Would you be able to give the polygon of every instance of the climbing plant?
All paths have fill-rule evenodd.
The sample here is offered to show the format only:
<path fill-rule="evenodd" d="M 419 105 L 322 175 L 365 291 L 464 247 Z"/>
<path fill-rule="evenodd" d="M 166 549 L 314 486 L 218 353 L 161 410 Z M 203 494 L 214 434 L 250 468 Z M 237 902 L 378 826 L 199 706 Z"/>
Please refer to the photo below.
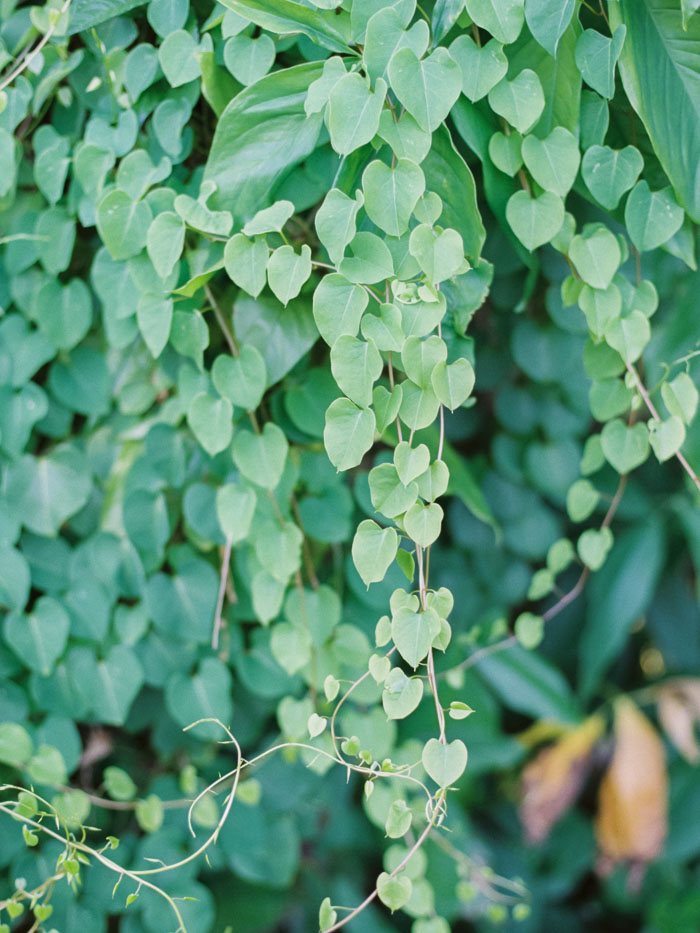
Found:
<path fill-rule="evenodd" d="M 695 224 L 700 220 L 700 23 L 692 0 L 218 0 L 0 0 L 0 671 L 1 865 L 0 930 L 236 931 L 293 930 L 441 933 L 499 923 L 535 930 L 608 912 L 644 915 L 653 930 L 697 929 L 700 907 L 692 897 L 700 835 L 680 814 L 698 804 L 694 723 L 700 716 L 700 635 L 695 576 L 700 554 Z M 595 894 L 575 893 L 586 872 Z"/>

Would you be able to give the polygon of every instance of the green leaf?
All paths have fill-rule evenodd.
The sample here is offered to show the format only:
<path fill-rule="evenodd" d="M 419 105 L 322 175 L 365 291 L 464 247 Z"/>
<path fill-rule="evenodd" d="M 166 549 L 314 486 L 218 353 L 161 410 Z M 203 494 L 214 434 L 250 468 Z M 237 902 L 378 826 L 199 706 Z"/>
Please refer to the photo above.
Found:
<path fill-rule="evenodd" d="M 700 19 L 695 15 L 687 22 L 685 31 L 679 5 L 668 0 L 623 0 L 610 10 L 611 25 L 614 29 L 623 23 L 628 30 L 620 59 L 620 69 L 624 87 L 630 102 L 645 125 L 655 152 L 681 203 L 695 222 L 700 221 L 700 180 L 687 168 L 700 162 L 700 113 L 698 109 L 698 89 L 700 85 Z"/>
<path fill-rule="evenodd" d="M 217 357 L 212 367 L 212 378 L 217 391 L 235 405 L 248 410 L 257 409 L 266 388 L 267 378 L 265 363 L 260 353 L 254 346 L 244 345 L 240 349 L 238 358 L 222 354 Z"/>
<path fill-rule="evenodd" d="M 396 531 L 392 528 L 382 528 L 372 520 L 364 520 L 359 525 L 355 533 L 352 544 L 352 557 L 356 568 L 366 586 L 383 580 L 389 567 L 393 563 L 398 547 L 398 537 Z"/>
<path fill-rule="evenodd" d="M 542 616 L 528 612 L 524 612 L 517 617 L 514 624 L 514 633 L 518 641 L 522 647 L 528 650 L 532 650 L 539 646 L 544 636 L 544 621 Z"/>
<path fill-rule="evenodd" d="M 224 265 L 227 273 L 233 282 L 253 297 L 257 297 L 265 286 L 267 279 L 267 267 L 269 256 L 269 251 L 264 237 L 257 237 L 251 240 L 243 234 L 239 233 L 233 236 L 226 244 L 224 251 Z"/>
<path fill-rule="evenodd" d="M 478 47 L 470 35 L 460 35 L 449 46 L 450 53 L 460 67 L 462 74 L 462 91 L 473 103 L 486 96 L 496 84 L 504 78 L 507 72 L 508 64 L 502 44 L 495 39 L 490 39 L 483 47 Z"/>
<path fill-rule="evenodd" d="M 391 804 L 385 823 L 385 830 L 387 837 L 397 839 L 402 837 L 408 832 L 411 826 L 413 813 L 405 800 L 400 799 L 395 801 Z M 410 682 L 400 669 L 393 669 L 400 673 L 407 682 Z M 422 682 L 420 685 L 422 694 Z"/>
<path fill-rule="evenodd" d="M 424 768 L 431 779 L 441 788 L 450 787 L 460 778 L 466 769 L 468 756 L 467 749 L 463 742 L 458 739 L 446 744 L 434 738 L 428 741 L 423 748 L 421 760 Z"/>
<path fill-rule="evenodd" d="M 333 87 L 330 93 L 326 121 L 333 149 L 341 155 L 347 155 L 369 142 L 377 133 L 380 116 L 387 90 L 386 84 L 381 78 L 376 82 L 375 91 L 371 91 L 365 79 L 357 72 L 345 74 Z"/>
<path fill-rule="evenodd" d="M 251 85 L 269 72 L 275 60 L 276 51 L 273 39 L 264 33 L 257 38 L 252 38 L 246 35 L 239 35 L 229 38 L 224 47 L 224 63 L 235 79 L 245 86 Z"/>
<path fill-rule="evenodd" d="M 29 564 L 22 552 L 13 548 L 6 544 L 0 544 L 0 604 L 20 613 L 24 608 L 29 597 L 31 581 Z"/>
<path fill-rule="evenodd" d="M 263 297 L 257 300 L 244 298 L 237 300 L 234 306 L 234 315 L 237 337 L 241 345 L 250 345 L 259 351 L 265 361 L 268 385 L 272 386 L 282 378 L 309 349 L 318 338 L 318 332 L 314 323 L 310 304 L 301 299 L 291 302 L 285 309 L 275 299 Z"/>
<path fill-rule="evenodd" d="M 400 909 L 410 900 L 413 889 L 413 885 L 409 878 L 403 875 L 392 877 L 387 872 L 382 872 L 377 879 L 376 885 L 378 896 L 382 903 L 390 909 L 392 913 Z"/>
<path fill-rule="evenodd" d="M 573 134 L 563 127 L 556 127 L 547 137 L 540 139 L 533 135 L 526 136 L 522 144 L 522 156 L 525 164 L 535 180 L 541 187 L 564 198 L 572 187 L 578 172 L 580 155 L 577 142 Z"/>
<path fill-rule="evenodd" d="M 337 920 L 337 912 L 332 908 L 330 898 L 326 897 L 322 902 L 319 911 L 319 928 L 322 933 L 334 925 Z"/>
<path fill-rule="evenodd" d="M 418 488 L 415 483 L 403 484 L 400 480 L 396 469 L 391 463 L 384 463 L 375 467 L 370 471 L 368 479 L 372 504 L 374 508 L 388 518 L 393 518 L 404 513 L 415 503 L 418 496 Z"/>
<path fill-rule="evenodd" d="M 659 462 L 664 462 L 677 454 L 684 443 L 686 433 L 683 421 L 678 416 L 673 416 L 660 422 L 653 420 L 649 421 L 649 443 Z"/>
<path fill-rule="evenodd" d="M 392 168 L 377 160 L 371 162 L 363 174 L 362 181 L 365 211 L 372 221 L 386 233 L 391 236 L 401 236 L 408 228 L 408 224 L 414 209 L 425 188 L 425 178 L 419 166 L 406 159 L 399 159 Z"/>
<path fill-rule="evenodd" d="M 684 214 L 683 210 L 677 203 L 670 187 L 651 192 L 646 181 L 641 180 L 635 185 L 627 200 L 625 208 L 625 220 L 631 240 L 640 252 L 654 249 L 668 241 L 680 228 L 683 222 Z"/>
<path fill-rule="evenodd" d="M 168 83 L 173 87 L 184 85 L 201 77 L 201 70 L 195 54 L 197 50 L 197 43 L 191 34 L 182 28 L 167 35 L 163 40 L 159 48 L 158 55 L 159 62 Z"/>
<path fill-rule="evenodd" d="M 641 355 L 651 336 L 650 326 L 647 317 L 640 311 L 632 311 L 628 316 L 616 318 L 607 328 L 605 332 L 605 340 L 612 348 L 616 350 L 626 363 L 634 363 Z"/>
<path fill-rule="evenodd" d="M 145 293 L 147 294 L 142 295 L 137 306 L 137 323 L 142 336 L 150 352 L 154 358 L 158 358 L 168 342 L 171 330 L 173 314 L 173 300 L 164 298 L 159 295 Z"/>
<path fill-rule="evenodd" d="M 280 200 L 268 207 L 261 210 L 249 221 L 244 225 L 243 232 L 247 237 L 251 237 L 274 232 L 280 232 L 294 213 L 294 204 L 287 200 Z"/>
<path fill-rule="evenodd" d="M 383 434 L 391 423 L 395 420 L 398 414 L 402 400 L 403 392 L 401 385 L 397 384 L 392 391 L 388 391 L 384 386 L 379 386 L 374 389 L 373 396 L 372 405 L 376 418 L 376 429 L 379 434 Z"/>
<path fill-rule="evenodd" d="M 284 471 L 288 450 L 288 443 L 283 431 L 275 424 L 268 422 L 259 435 L 243 429 L 236 432 L 232 449 L 234 462 L 243 476 L 255 485 L 272 490 L 277 487 Z"/>
<path fill-rule="evenodd" d="M 600 495 L 588 479 L 579 479 L 568 489 L 566 500 L 567 511 L 572 521 L 577 522 L 583 521 L 591 515 L 598 503 Z"/>
<path fill-rule="evenodd" d="M 16 461 L 6 473 L 5 493 L 8 501 L 17 511 L 25 527 L 39 535 L 55 536 L 65 520 L 80 510 L 88 501 L 92 488 L 90 475 L 85 457 L 74 447 L 66 445 L 58 447 L 44 457 L 24 457 Z"/>
<path fill-rule="evenodd" d="M 389 145 L 397 158 L 406 158 L 419 165 L 426 156 L 431 146 L 431 134 L 422 129 L 408 112 L 404 112 L 396 121 L 390 110 L 383 110 L 380 119 L 378 136 Z"/>
<path fill-rule="evenodd" d="M 611 39 L 596 30 L 586 29 L 581 33 L 577 41 L 575 54 L 576 64 L 587 84 L 604 97 L 612 100 L 615 88 L 615 68 L 625 40 L 626 32 L 626 26 L 616 26 Z M 614 21 L 611 16 L 611 26 Z"/>
<path fill-rule="evenodd" d="M 516 174 L 523 164 L 522 155 L 522 138 L 518 132 L 512 132 L 508 135 L 498 132 L 489 139 L 488 155 L 499 170 L 512 177 Z"/>
<path fill-rule="evenodd" d="M 425 548 L 429 547 L 439 536 L 444 514 L 441 506 L 434 502 L 427 505 L 417 502 L 408 511 L 404 516 L 403 523 L 407 534 L 419 545 Z"/>
<path fill-rule="evenodd" d="M 583 233 L 572 238 L 569 250 L 569 256 L 579 275 L 587 285 L 599 289 L 607 289 L 619 267 L 622 258 L 618 241 L 614 234 L 601 224 L 590 224 L 584 227 Z"/>
<path fill-rule="evenodd" d="M 420 444 L 414 449 L 408 442 L 403 441 L 396 445 L 394 452 L 394 461 L 400 481 L 407 486 L 414 480 L 421 476 L 430 466 L 430 452 L 426 444 Z"/>
<path fill-rule="evenodd" d="M 495 39 L 504 44 L 512 43 L 519 37 L 524 21 L 524 0 L 466 0 L 466 9 L 473 21 L 479 26 L 487 30 Z"/>
<path fill-rule="evenodd" d="M 437 284 L 457 274 L 464 265 L 464 247 L 462 239 L 458 232 L 452 229 L 443 230 L 439 233 L 427 224 L 420 224 L 411 231 L 409 243 L 409 249 L 432 284 Z"/>
<path fill-rule="evenodd" d="M 148 21 L 156 33 L 161 37 L 166 37 L 169 33 L 182 28 L 186 22 L 189 9 L 189 0 L 150 0 L 147 12 Z"/>
<path fill-rule="evenodd" d="M 433 51 L 427 58 L 420 60 L 411 48 L 403 48 L 394 55 L 390 62 L 388 71 L 391 87 L 401 103 L 423 129 L 433 133 L 444 120 L 461 92 L 462 82 L 462 71 L 446 49 L 440 48 Z"/>
<path fill-rule="evenodd" d="M 680 418 L 686 424 L 690 424 L 696 413 L 700 396 L 694 383 L 688 373 L 682 372 L 669 382 L 664 382 L 661 387 L 661 394 L 665 405 L 670 415 Z"/>
<path fill-rule="evenodd" d="M 372 342 L 358 339 L 348 335 L 337 337 L 331 349 L 331 370 L 340 389 L 359 407 L 366 408 L 371 404 L 373 384 L 382 373 L 384 364 L 381 355 Z"/>
<path fill-rule="evenodd" d="M 31 738 L 23 726 L 16 723 L 6 722 L 0 724 L 0 761 L 11 766 L 24 765 L 31 759 L 33 751 L 33 744 Z"/>
<path fill-rule="evenodd" d="M 349 19 L 348 15 L 335 16 L 333 12 L 324 12 L 287 0 L 221 0 L 222 5 L 245 19 L 275 34 L 287 35 L 302 33 L 323 48 L 342 53 L 350 53 Z"/>
<path fill-rule="evenodd" d="M 165 702 L 167 710 L 176 722 L 183 727 L 203 718 L 216 718 L 226 723 L 230 722 L 233 711 L 231 696 L 232 677 L 228 668 L 220 659 L 213 657 L 206 657 L 200 662 L 197 673 L 175 673 L 169 678 L 165 688 Z M 222 733 L 221 729 L 216 723 L 203 723 L 190 730 L 194 735 L 203 738 L 219 738 Z"/>
<path fill-rule="evenodd" d="M 401 16 L 395 6 L 387 6 L 373 14 L 368 22 L 364 45 L 363 58 L 372 82 L 376 82 L 379 78 L 386 79 L 388 67 L 395 54 L 404 47 L 410 49 L 420 59 L 427 49 L 430 39 L 430 30 L 425 20 L 420 19 L 409 28 L 405 28 L 405 17 Z"/>
<path fill-rule="evenodd" d="M 639 466 L 647 459 L 649 452 L 649 436 L 647 426 L 639 422 L 629 428 L 622 419 L 616 418 L 605 425 L 601 434 L 601 443 L 605 457 L 618 473 L 625 474 Z"/>
<path fill-rule="evenodd" d="M 65 287 L 56 279 L 50 279 L 39 289 L 34 302 L 34 312 L 39 329 L 58 350 L 72 350 L 87 333 L 92 322 L 92 302 L 88 288 L 80 279 L 72 279 Z"/>
<path fill-rule="evenodd" d="M 359 284 L 373 284 L 391 277 L 394 271 L 393 260 L 390 252 L 384 241 L 374 234 L 367 232 L 359 232 L 353 239 L 349 245 L 351 255 L 344 258 L 339 267 L 339 272 L 351 282 Z"/>
<path fill-rule="evenodd" d="M 134 782 L 128 773 L 121 768 L 114 766 L 109 766 L 103 770 L 103 780 L 106 791 L 113 800 L 126 801 L 133 799 L 137 792 L 137 788 Z"/>
<path fill-rule="evenodd" d="M 447 347 L 444 341 L 435 334 L 425 340 L 412 336 L 405 340 L 401 353 L 401 361 L 407 376 L 416 384 L 423 388 L 430 386 L 433 370 L 440 363 L 444 363 L 447 357 Z"/>
<path fill-rule="evenodd" d="M 503 117 L 523 135 L 533 128 L 542 114 L 545 104 L 545 100 L 541 83 L 536 73 L 530 69 L 523 69 L 512 81 L 504 78 L 488 92 L 488 102 L 494 111 Z"/>
<path fill-rule="evenodd" d="M 451 364 L 440 362 L 435 366 L 431 376 L 432 387 L 441 403 L 452 411 L 464 404 L 471 393 L 475 383 L 475 372 L 470 362 L 465 359 L 459 359 Z"/>
<path fill-rule="evenodd" d="M 441 626 L 440 619 L 434 609 L 427 609 L 423 612 L 417 612 L 407 607 L 400 609 L 392 616 L 392 638 L 397 649 L 405 661 L 415 669 L 425 659 L 435 638 L 439 635 Z"/>
<path fill-rule="evenodd" d="M 314 318 L 320 334 L 329 346 L 333 345 L 340 336 L 356 337 L 361 320 L 369 300 L 367 292 L 358 285 L 350 283 L 343 275 L 332 273 L 323 277 L 313 295 L 313 310 Z"/>
<path fill-rule="evenodd" d="M 429 469 L 417 479 L 419 493 L 424 500 L 428 501 L 433 501 L 441 496 L 446 492 L 449 481 L 449 471 L 443 460 L 437 460 L 430 465 Z"/>
<path fill-rule="evenodd" d="M 210 456 L 214 456 L 230 444 L 233 433 L 233 409 L 230 401 L 225 398 L 216 398 L 206 392 L 200 392 L 192 400 L 188 408 L 187 417 L 188 423 L 198 441 Z"/>
<path fill-rule="evenodd" d="M 125 192 L 119 189 L 114 189 L 103 197 L 98 203 L 96 211 L 98 232 L 113 259 L 126 259 L 139 253 L 146 244 L 148 231 L 152 220 L 152 212 L 147 202 L 134 200 Z"/>
<path fill-rule="evenodd" d="M 184 245 L 185 225 L 181 217 L 174 212 L 164 211 L 156 216 L 150 225 L 147 232 L 146 243 L 148 254 L 158 275 L 164 280 L 169 276 L 179 259 Z"/>
<path fill-rule="evenodd" d="M 518 191 L 509 198 L 506 207 L 506 217 L 513 231 L 524 246 L 531 251 L 552 240 L 560 230 L 564 221 L 565 213 L 563 201 L 558 195 L 546 191 L 537 197 L 531 198 L 526 191 Z"/>
<path fill-rule="evenodd" d="M 115 725 L 122 725 L 135 698 L 144 680 L 143 669 L 136 653 L 125 645 L 114 645 L 103 660 L 96 661 L 93 651 L 82 648 L 73 648 L 68 657 L 68 665 L 71 676 L 96 718 L 102 722 Z"/>
<path fill-rule="evenodd" d="M 595 145 L 587 149 L 582 161 L 581 171 L 585 183 L 591 193 L 602 206 L 609 210 L 615 209 L 624 193 L 633 187 L 643 167 L 643 159 L 637 147 L 629 145 L 620 150 L 615 150 L 607 146 Z"/>
<path fill-rule="evenodd" d="M 298 295 L 303 285 L 311 274 L 311 251 L 309 245 L 303 244 L 299 255 L 292 246 L 286 245 L 278 247 L 272 254 L 267 265 L 267 275 L 269 286 L 278 299 L 286 306 L 290 300 Z"/>
<path fill-rule="evenodd" d="M 294 167 L 311 153 L 316 146 L 321 126 L 321 115 L 306 116 L 303 106 L 303 99 L 310 83 L 320 75 L 323 66 L 317 63 L 309 63 L 274 72 L 242 91 L 229 103 L 218 122 L 205 168 L 204 180 L 216 183 L 216 192 L 212 199 L 213 207 L 230 210 L 237 219 L 245 221 L 272 202 L 274 188 Z M 279 0 L 314 17 L 315 13 L 287 0 Z M 264 108 L 265 120 L 260 120 L 260 108 Z M 274 126 L 274 135 L 270 133 L 270 125 Z"/>
<path fill-rule="evenodd" d="M 163 822 L 164 816 L 164 810 L 162 802 L 158 796 L 152 794 L 144 799 L 138 801 L 135 810 L 135 817 L 140 828 L 146 833 L 156 833 L 160 828 Z"/>
<path fill-rule="evenodd" d="M 319 239 L 327 251 L 332 262 L 338 264 L 343 258 L 346 246 L 352 241 L 356 233 L 356 220 L 357 214 L 363 202 L 363 195 L 358 191 L 354 199 L 349 197 L 337 188 L 332 188 L 327 194 L 315 217 L 315 225 Z"/>
<path fill-rule="evenodd" d="M 246 539 L 250 530 L 256 503 L 256 497 L 254 491 L 248 488 L 229 483 L 216 490 L 216 511 L 219 524 L 226 538 L 231 540 L 234 545 Z"/>
<path fill-rule="evenodd" d="M 119 16 L 128 11 L 144 4 L 146 0 L 73 0 L 70 9 L 70 18 L 68 30 L 69 35 L 87 30 L 115 16 Z"/>
<path fill-rule="evenodd" d="M 556 58 L 559 41 L 571 22 L 575 8 L 575 0 L 525 0 L 525 19 L 531 33 L 538 42 L 550 55 Z"/>

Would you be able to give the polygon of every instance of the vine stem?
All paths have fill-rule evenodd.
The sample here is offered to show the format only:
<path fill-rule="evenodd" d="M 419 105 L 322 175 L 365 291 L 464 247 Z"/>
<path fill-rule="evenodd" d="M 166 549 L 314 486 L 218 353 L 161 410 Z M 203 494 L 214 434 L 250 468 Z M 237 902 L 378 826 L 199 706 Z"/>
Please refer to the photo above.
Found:
<path fill-rule="evenodd" d="M 0 84 L 0 91 L 2 91 L 14 81 L 29 65 L 34 59 L 38 55 L 54 33 L 60 19 L 68 9 L 72 0 L 65 0 L 54 23 L 49 26 L 49 28 L 34 48 L 19 64 L 14 71 L 9 74 Z"/>
<path fill-rule="evenodd" d="M 227 535 L 222 557 L 219 586 L 212 637 L 212 649 L 216 651 L 219 646 L 219 638 L 222 621 L 222 613 L 224 601 L 226 594 L 226 585 L 228 577 L 232 546 L 232 537 Z"/>
<path fill-rule="evenodd" d="M 390 877 L 395 877 L 407 864 L 416 851 L 421 847 L 428 837 L 436 823 L 446 796 L 447 790 L 442 789 L 436 798 L 431 816 L 426 826 L 406 855 L 390 874 Z M 379 895 L 376 886 L 366 899 L 342 919 L 327 929 L 324 933 L 331 933 L 342 928 L 364 910 Z"/>
<path fill-rule="evenodd" d="M 645 404 L 653 419 L 660 424 L 662 420 L 654 404 L 635 367 L 631 363 L 626 363 L 626 368 L 634 380 L 637 388 Z M 699 492 L 700 490 L 700 479 L 695 472 L 681 451 L 680 450 L 675 453 L 677 459 L 692 481 Z"/>

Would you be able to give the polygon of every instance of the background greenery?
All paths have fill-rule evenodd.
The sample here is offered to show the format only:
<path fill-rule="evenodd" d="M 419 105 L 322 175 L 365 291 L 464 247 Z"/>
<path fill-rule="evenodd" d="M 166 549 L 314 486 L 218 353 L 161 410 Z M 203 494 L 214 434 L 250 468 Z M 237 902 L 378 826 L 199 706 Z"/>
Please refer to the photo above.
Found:
<path fill-rule="evenodd" d="M 207 716 L 229 725 L 247 758 L 289 741 L 330 749 L 329 729 L 312 737 L 333 708 L 333 691 L 364 675 L 391 595 L 413 573 L 408 540 L 382 580 L 380 555 L 350 548 L 359 521 L 378 521 L 368 471 L 391 460 L 397 428 L 383 423 L 364 448 L 338 453 L 347 435 L 324 435 L 327 408 L 343 392 L 366 412 L 374 382 L 389 387 L 388 350 L 405 341 L 370 309 L 380 368 L 368 378 L 336 348 L 338 295 L 322 293 L 334 268 L 406 309 L 412 282 L 422 281 L 426 316 L 440 286 L 447 360 L 473 363 L 477 379 L 446 415 L 443 459 L 451 471 L 440 537 L 430 550 L 430 584 L 453 592 L 452 642 L 435 660 L 442 706 L 456 706 L 448 734 L 468 746 L 468 766 L 449 798 L 448 818 L 408 865 L 414 891 L 403 913 L 372 904 L 347 927 L 361 933 L 513 928 L 691 933 L 700 927 L 700 753 L 692 731 L 700 713 L 699 517 L 697 480 L 673 456 L 698 464 L 696 222 L 700 220 L 700 23 L 697 0 L 423 0 L 308 0 L 76 0 L 38 5 L 0 0 L 0 607 L 0 776 L 42 795 L 43 825 L 90 841 L 127 868 L 178 862 L 196 849 L 218 823 L 225 794 L 207 795 L 192 812 L 197 839 L 188 833 L 187 803 L 237 761 L 215 723 L 182 729 Z M 367 783 L 312 752 L 287 747 L 244 773 L 216 844 L 202 857 L 152 879 L 179 902 L 189 933 L 311 931 L 322 900 L 354 907 L 397 865 L 425 824 L 424 799 L 408 797 L 408 836 L 398 781 Z M 131 882 L 95 862 L 82 868 L 69 846 L 27 828 L 37 807 L 7 787 L 0 813 L 0 929 L 161 933 L 176 926 L 167 901 Z M 410 716 L 386 719 L 381 675 L 367 679 L 339 713 L 339 730 L 375 761 L 416 762 L 436 727 L 430 692 Z M 417 223 L 451 230 L 430 255 L 406 244 Z M 392 170 L 403 167 L 398 196 L 362 174 L 373 159 Z M 406 74 L 416 53 L 436 68 L 423 101 Z M 438 417 L 416 435 L 437 456 Z M 651 393 L 660 428 L 650 420 L 635 372 Z M 367 248 L 345 258 L 356 222 Z M 406 106 L 403 137 L 393 122 Z"/>

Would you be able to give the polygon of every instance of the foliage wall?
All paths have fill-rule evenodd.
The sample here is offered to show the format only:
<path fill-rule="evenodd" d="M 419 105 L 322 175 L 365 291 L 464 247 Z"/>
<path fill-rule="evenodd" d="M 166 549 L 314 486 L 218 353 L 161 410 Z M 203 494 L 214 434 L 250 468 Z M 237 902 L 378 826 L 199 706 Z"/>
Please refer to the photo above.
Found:
<path fill-rule="evenodd" d="M 700 749 L 693 731 L 700 714 L 700 622 L 696 573 L 700 560 L 696 227 L 700 217 L 700 17 L 694 0 L 336 0 L 0 0 L 0 834 L 0 930 L 239 933 L 349 929 L 358 933 L 458 933 L 472 929 L 696 931 L 700 926 Z"/>

